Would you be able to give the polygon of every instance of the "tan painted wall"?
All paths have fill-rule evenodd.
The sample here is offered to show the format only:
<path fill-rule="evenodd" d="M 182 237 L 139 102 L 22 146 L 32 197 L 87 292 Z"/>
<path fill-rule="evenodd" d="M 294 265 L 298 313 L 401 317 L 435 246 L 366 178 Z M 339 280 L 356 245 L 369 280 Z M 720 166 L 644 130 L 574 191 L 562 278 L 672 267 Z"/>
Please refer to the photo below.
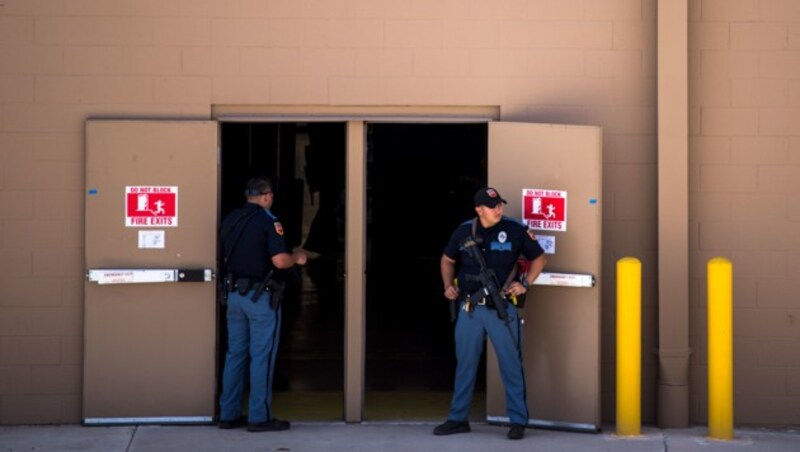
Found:
<path fill-rule="evenodd" d="M 614 414 L 614 264 L 620 256 L 638 256 L 644 264 L 643 422 L 655 422 L 657 359 L 657 313 L 656 120 L 655 116 L 656 0 L 328 0 L 0 0 L 0 423 L 76 422 L 80 417 L 83 280 L 83 122 L 90 117 L 160 118 L 210 118 L 212 104 L 298 105 L 499 105 L 503 120 L 598 125 L 604 128 L 604 274 L 603 415 L 610 422 Z M 800 261 L 792 222 L 800 218 L 800 204 L 788 195 L 800 190 L 792 176 L 800 141 L 793 133 L 798 115 L 800 11 L 793 0 L 689 0 L 691 12 L 691 259 L 693 323 L 693 421 L 704 421 L 702 313 L 703 263 L 711 255 L 729 255 L 737 266 L 737 421 L 800 424 L 800 372 L 797 292 Z M 744 222 L 737 214 L 753 211 Z"/>
<path fill-rule="evenodd" d="M 693 350 L 691 373 L 691 419 L 704 423 L 707 417 L 706 366 L 706 262 L 719 254 L 734 261 L 734 414 L 737 422 L 752 424 L 800 424 L 800 234 L 800 101 L 800 2 L 789 0 L 705 0 L 692 3 L 690 17 L 690 196 L 691 345 Z"/>

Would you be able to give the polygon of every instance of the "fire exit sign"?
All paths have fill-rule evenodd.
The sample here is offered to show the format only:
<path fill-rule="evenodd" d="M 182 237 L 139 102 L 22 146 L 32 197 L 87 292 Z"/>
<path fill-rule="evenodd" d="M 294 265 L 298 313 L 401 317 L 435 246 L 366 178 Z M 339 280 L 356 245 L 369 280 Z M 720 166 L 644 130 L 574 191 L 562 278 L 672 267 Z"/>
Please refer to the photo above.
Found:
<path fill-rule="evenodd" d="M 537 230 L 560 231 L 567 231 L 567 191 L 543 189 L 523 189 L 523 201 L 522 205 L 523 209 L 523 220 L 528 224 L 529 228 Z"/>
<path fill-rule="evenodd" d="M 126 186 L 125 193 L 125 223 L 127 227 L 178 227 L 178 186 Z"/>

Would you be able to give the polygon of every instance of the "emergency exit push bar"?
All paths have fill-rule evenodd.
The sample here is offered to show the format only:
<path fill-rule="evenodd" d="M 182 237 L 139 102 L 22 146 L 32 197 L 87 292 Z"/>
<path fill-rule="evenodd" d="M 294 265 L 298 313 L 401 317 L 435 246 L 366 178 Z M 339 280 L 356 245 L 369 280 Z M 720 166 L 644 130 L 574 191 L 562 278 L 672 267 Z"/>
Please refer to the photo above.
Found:
<path fill-rule="evenodd" d="M 100 285 L 119 284 L 148 283 L 184 282 L 210 282 L 214 277 L 212 269 L 90 269 L 87 274 L 87 279 Z M 579 274 L 542 272 L 534 282 L 534 285 L 577 287 L 594 287 L 595 283 L 594 276 L 587 274 Z"/>
<path fill-rule="evenodd" d="M 552 272 L 541 272 L 533 284 L 536 285 L 559 286 L 574 287 L 594 287 L 595 283 L 594 276 L 589 274 L 554 273 Z"/>
<path fill-rule="evenodd" d="M 90 269 L 87 273 L 87 277 L 88 281 L 98 283 L 99 285 L 120 284 L 145 283 L 188 282 L 208 282 L 213 280 L 214 275 L 212 269 Z"/>

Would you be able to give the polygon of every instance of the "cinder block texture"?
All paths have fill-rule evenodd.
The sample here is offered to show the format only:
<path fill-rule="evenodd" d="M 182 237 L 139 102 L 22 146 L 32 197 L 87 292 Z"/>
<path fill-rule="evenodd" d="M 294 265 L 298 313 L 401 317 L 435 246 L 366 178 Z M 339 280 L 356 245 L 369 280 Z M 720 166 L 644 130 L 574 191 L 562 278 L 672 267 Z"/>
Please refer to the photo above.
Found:
<path fill-rule="evenodd" d="M 0 242 L 0 349 L 6 362 L 0 363 L 0 387 L 24 388 L 24 393 L 0 394 L 0 423 L 77 422 L 80 415 L 80 389 L 75 380 L 82 334 L 83 261 L 84 125 L 87 118 L 208 118 L 213 105 L 499 106 L 504 120 L 601 125 L 604 130 L 604 274 L 613 274 L 614 256 L 633 255 L 657 263 L 656 173 L 656 0 L 411 1 L 163 1 L 30 1 L 6 1 L 0 11 Z M 785 409 L 773 404 L 775 397 L 754 386 L 769 384 L 781 370 L 759 379 L 757 354 L 778 359 L 777 351 L 796 347 L 791 291 L 793 279 L 800 275 L 798 170 L 800 150 L 800 2 L 792 0 L 688 0 L 689 22 L 690 246 L 693 306 L 700 302 L 704 259 L 716 254 L 732 256 L 749 276 L 736 291 L 747 299 L 736 301 L 749 317 L 737 322 L 749 346 L 736 356 L 752 364 L 752 376 L 737 387 L 737 409 L 749 409 L 748 422 L 798 424 L 798 363 L 777 360 L 786 378 Z M 704 388 L 692 387 L 693 422 L 704 422 Z M 645 383 L 645 422 L 654 422 L 654 380 Z M 26 362 L 6 340 L 39 353 L 44 363 Z M 693 347 L 703 344 L 704 324 L 692 321 Z M 31 371 L 32 366 L 53 367 L 63 382 Z M 609 318 L 614 306 L 604 292 L 604 318 Z M 613 379 L 603 378 L 603 394 L 613 394 Z M 603 363 L 614 362 L 613 350 L 604 347 Z M 610 342 L 614 331 L 603 325 L 603 342 Z M 653 344 L 658 331 L 645 331 L 647 344 Z M 613 420 L 613 409 L 605 405 L 604 416 Z M 755 252 L 757 265 L 745 262 Z M 784 342 L 769 342 L 777 333 Z"/>

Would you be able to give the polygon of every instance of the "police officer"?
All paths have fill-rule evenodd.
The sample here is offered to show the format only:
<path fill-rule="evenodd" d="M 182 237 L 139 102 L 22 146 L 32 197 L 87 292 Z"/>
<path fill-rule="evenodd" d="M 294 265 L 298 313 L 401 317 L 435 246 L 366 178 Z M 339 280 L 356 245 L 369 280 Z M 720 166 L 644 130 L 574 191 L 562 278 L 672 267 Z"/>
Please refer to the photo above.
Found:
<path fill-rule="evenodd" d="M 481 283 L 476 276 L 481 270 L 481 264 L 465 246 L 477 246 L 488 270 L 493 271 L 501 291 L 510 297 L 524 294 L 545 266 L 544 251 L 522 223 L 503 215 L 503 206 L 506 202 L 495 189 L 487 187 L 478 190 L 474 197 L 474 202 L 477 218 L 462 224 L 453 232 L 441 258 L 440 265 L 445 297 L 458 305 L 455 335 L 457 365 L 454 392 L 447 421 L 433 429 L 436 436 L 470 432 L 469 417 L 477 370 L 487 334 L 491 340 L 498 357 L 501 376 L 505 387 L 507 412 L 512 425 L 507 435 L 510 439 L 523 439 L 529 417 L 527 406 L 522 357 L 519 314 L 515 305 L 503 299 L 507 320 L 501 319 L 491 297 L 472 299 L 471 295 L 481 293 Z M 520 256 L 532 261 L 523 278 L 510 278 Z M 459 264 L 456 286 L 456 264 Z"/>
<path fill-rule="evenodd" d="M 244 207 L 231 213 L 221 224 L 221 246 L 227 260 L 228 276 L 231 282 L 228 286 L 227 316 L 228 346 L 224 365 L 222 393 L 220 399 L 220 417 L 219 428 L 230 429 L 247 425 L 247 430 L 253 432 L 289 430 L 290 422 L 275 418 L 271 410 L 273 376 L 281 323 L 281 308 L 271 304 L 273 295 L 265 285 L 276 269 L 288 269 L 295 265 L 305 265 L 307 254 L 287 250 L 282 225 L 270 211 L 274 196 L 271 181 L 263 178 L 253 178 L 247 182 L 245 193 L 247 201 Z M 245 375 L 249 375 L 250 388 L 247 420 L 241 416 Z"/>

